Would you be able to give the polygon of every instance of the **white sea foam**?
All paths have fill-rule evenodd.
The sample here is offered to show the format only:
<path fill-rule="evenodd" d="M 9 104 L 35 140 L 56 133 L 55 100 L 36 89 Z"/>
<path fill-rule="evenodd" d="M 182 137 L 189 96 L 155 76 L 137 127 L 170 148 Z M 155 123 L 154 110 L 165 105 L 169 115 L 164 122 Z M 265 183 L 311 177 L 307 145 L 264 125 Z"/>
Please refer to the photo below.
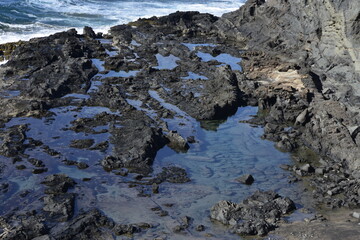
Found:
<path fill-rule="evenodd" d="M 28 24 L 16 24 L 0 23 L 0 26 L 3 25 L 5 30 L 0 30 L 0 43 L 11 42 L 22 40 L 28 40 L 32 38 L 45 36 L 56 32 L 68 30 L 70 28 L 74 28 L 81 32 L 83 27 L 87 25 L 92 27 L 97 32 L 107 33 L 111 26 L 127 23 L 142 18 L 166 15 L 176 11 L 196 11 L 210 13 L 220 17 L 224 13 L 236 10 L 243 4 L 241 0 L 222 0 L 218 1 L 204 0 L 194 0 L 186 1 L 170 0 L 164 1 L 152 0 L 138 1 L 132 0 L 114 1 L 107 0 L 103 1 L 97 0 L 25 0 L 29 7 L 36 9 L 40 12 L 45 14 L 37 14 L 36 23 Z M 32 17 L 36 17 L 32 13 Z"/>
<path fill-rule="evenodd" d="M 3 61 L 0 61 L 0 65 L 1 65 L 5 64 L 9 61 L 7 60 Z"/>

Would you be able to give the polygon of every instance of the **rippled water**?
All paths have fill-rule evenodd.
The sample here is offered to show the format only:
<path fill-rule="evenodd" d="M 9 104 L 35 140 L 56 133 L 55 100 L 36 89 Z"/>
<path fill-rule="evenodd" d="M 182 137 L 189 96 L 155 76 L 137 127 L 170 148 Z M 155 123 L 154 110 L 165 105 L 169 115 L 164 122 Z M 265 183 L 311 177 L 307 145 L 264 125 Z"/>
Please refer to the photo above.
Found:
<path fill-rule="evenodd" d="M 274 190 L 282 195 L 292 198 L 298 205 L 302 203 L 303 193 L 297 184 L 288 183 L 290 173 L 279 168 L 279 164 L 291 164 L 290 154 L 280 152 L 274 147 L 274 143 L 260 138 L 263 133 L 263 129 L 238 122 L 249 118 L 257 112 L 257 108 L 251 107 L 239 108 L 236 114 L 225 121 L 218 121 L 194 122 L 197 143 L 192 144 L 187 153 L 177 153 L 168 147 L 161 149 L 158 153 L 153 165 L 155 174 L 161 171 L 163 167 L 176 166 L 186 169 L 192 182 L 182 184 L 164 183 L 160 185 L 160 193 L 153 195 L 149 198 L 140 198 L 123 183 L 111 184 L 102 184 L 103 192 L 96 194 L 96 199 L 105 213 L 116 221 L 131 222 L 145 221 L 159 224 L 156 231 L 172 232 L 172 228 L 178 224 L 181 217 L 188 216 L 192 217 L 194 225 L 202 224 L 206 226 L 209 232 L 219 239 L 234 239 L 234 235 L 228 233 L 226 227 L 214 223 L 209 219 L 210 209 L 214 204 L 221 200 L 240 202 L 257 190 Z M 244 174 L 252 174 L 256 181 L 250 186 L 236 182 L 235 179 Z M 169 216 L 161 217 L 149 209 L 159 207 L 168 212 Z M 185 235 L 194 237 L 201 237 L 202 235 L 191 229 Z M 175 235 L 170 239 L 185 239 L 180 235 Z M 305 216 L 298 214 L 300 218 Z"/>
<path fill-rule="evenodd" d="M 238 121 L 247 119 L 252 115 L 256 114 L 258 108 L 250 107 L 239 108 L 237 113 L 224 122 L 214 121 L 203 122 L 202 124 L 207 130 L 198 126 L 197 131 L 198 136 L 197 143 L 193 144 L 187 153 L 177 153 L 167 147 L 159 151 L 154 164 L 155 171 L 160 171 L 163 166 L 177 166 L 185 168 L 190 175 L 192 182 L 181 185 L 176 185 L 175 188 L 179 190 L 174 192 L 172 184 L 164 185 L 165 193 L 173 194 L 173 200 L 179 204 L 184 206 L 183 212 L 191 215 L 204 216 L 215 202 L 225 199 L 230 201 L 239 202 L 257 190 L 273 190 L 297 200 L 299 192 L 295 190 L 295 185 L 288 183 L 288 179 L 289 173 L 279 168 L 279 164 L 288 164 L 291 162 L 289 154 L 280 152 L 274 147 L 274 143 L 260 138 L 263 133 L 263 129 L 259 127 L 255 127 L 242 123 Z M 244 185 L 235 181 L 235 179 L 244 174 L 252 174 L 256 181 L 250 186 Z M 163 198 L 159 196 L 159 201 Z"/>
<path fill-rule="evenodd" d="M 11 185 L 11 191 L 0 197 L 3 204 L 0 212 L 5 212 L 12 207 L 21 205 L 18 195 L 21 191 L 30 190 L 31 194 L 26 198 L 25 202 L 32 202 L 41 195 L 42 187 L 39 183 L 45 175 L 52 173 L 65 173 L 78 182 L 78 186 L 73 190 L 77 195 L 76 211 L 81 208 L 97 207 L 108 216 L 120 223 L 150 222 L 158 227 L 150 230 L 148 234 L 157 234 L 162 231 L 172 233 L 172 228 L 179 224 L 180 217 L 189 216 L 194 219 L 194 225 L 202 224 L 207 227 L 207 232 L 212 234 L 219 239 L 233 239 L 225 227 L 211 222 L 209 218 L 209 209 L 217 202 L 224 199 L 236 202 L 240 202 L 257 190 L 274 190 L 284 196 L 290 197 L 298 204 L 302 204 L 303 193 L 297 184 L 289 184 L 288 179 L 290 173 L 279 168 L 279 164 L 291 164 L 290 154 L 280 152 L 274 147 L 274 143 L 266 140 L 262 140 L 263 129 L 239 122 L 249 118 L 257 113 L 257 107 L 247 107 L 239 108 L 236 114 L 224 121 L 208 121 L 198 122 L 179 109 L 163 100 L 156 92 L 152 90 L 149 94 L 167 108 L 174 110 L 181 119 L 185 119 L 189 129 L 185 128 L 183 130 L 191 131 L 196 138 L 196 143 L 192 144 L 187 153 L 177 153 L 166 146 L 159 151 L 153 165 L 155 176 L 163 167 L 176 166 L 186 169 L 191 181 L 184 184 L 164 183 L 160 185 L 160 193 L 145 197 L 138 197 L 139 190 L 149 191 L 149 187 L 139 185 L 135 188 L 129 188 L 129 182 L 134 181 L 134 174 L 124 177 L 104 171 L 98 163 L 106 154 L 111 154 L 111 145 L 106 152 L 93 151 L 68 147 L 72 140 L 92 138 L 96 143 L 107 140 L 110 136 L 109 131 L 100 134 L 78 133 L 68 130 L 70 122 L 80 117 L 86 117 L 90 118 L 100 113 L 117 114 L 104 107 L 65 107 L 50 109 L 55 115 L 51 117 L 39 119 L 31 118 L 15 118 L 6 124 L 6 127 L 22 124 L 28 124 L 27 136 L 42 141 L 53 149 L 62 153 L 60 157 L 51 157 L 43 152 L 41 148 L 29 149 L 25 153 L 32 157 L 43 160 L 48 170 L 46 174 L 34 175 L 28 170 L 7 172 L 6 176 Z M 62 163 L 62 159 L 76 160 L 89 164 L 89 168 L 81 170 L 73 166 L 68 166 Z M 252 174 L 256 181 L 250 186 L 237 183 L 235 179 L 244 174 Z M 159 217 L 157 213 L 149 209 L 159 207 L 168 212 L 167 216 Z M 186 236 L 201 237 L 202 234 L 190 229 Z M 141 110 L 141 102 L 128 99 L 130 103 Z M 172 129 L 176 129 L 176 117 L 168 122 Z M 108 130 L 110 126 L 104 125 L 95 128 Z M 170 239 L 183 239 L 179 234 Z M 91 178 L 91 181 L 83 182 L 82 178 Z M 5 158 L 0 156 L 1 161 L 10 161 Z"/>

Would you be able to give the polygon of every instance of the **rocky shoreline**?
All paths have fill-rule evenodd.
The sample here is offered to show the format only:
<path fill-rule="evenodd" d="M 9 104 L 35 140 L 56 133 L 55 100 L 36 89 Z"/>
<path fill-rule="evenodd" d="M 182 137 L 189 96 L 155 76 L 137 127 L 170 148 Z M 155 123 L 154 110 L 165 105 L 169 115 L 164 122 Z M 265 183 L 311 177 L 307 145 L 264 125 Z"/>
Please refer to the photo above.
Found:
<path fill-rule="evenodd" d="M 138 232 L 155 231 L 154 239 L 166 239 L 152 223 L 118 223 L 98 210 L 91 207 L 91 199 L 82 199 L 79 194 L 89 181 L 100 186 L 104 180 L 85 175 L 80 183 L 59 172 L 57 165 L 61 164 L 81 170 L 89 168 L 108 172 L 124 178 L 129 187 L 138 189 L 140 198 L 157 194 L 163 183 L 185 183 L 191 180 L 184 169 L 177 167 L 164 168 L 162 172 L 153 175 L 152 163 L 158 151 L 166 145 L 177 152 L 186 152 L 197 140 L 192 121 L 223 120 L 235 113 L 240 106 L 258 106 L 258 114 L 246 122 L 264 127 L 264 138 L 275 142 L 277 149 L 293 153 L 294 164 L 280 167 L 294 173 L 291 182 L 303 181 L 317 210 L 341 208 L 360 209 L 360 161 L 359 74 L 358 48 L 359 44 L 359 3 L 352 1 L 310 1 L 250 0 L 237 11 L 226 14 L 221 18 L 196 12 L 178 12 L 162 17 L 155 17 L 113 27 L 108 34 L 96 33 L 88 26 L 81 35 L 73 30 L 23 42 L 13 50 L 8 62 L 0 67 L 0 155 L 0 198 L 5 199 L 0 220 L 0 236 L 4 239 L 113 239 L 115 235 L 139 238 Z M 235 235 L 264 235 L 285 222 L 282 215 L 291 213 L 295 207 L 293 202 L 272 192 L 258 192 L 240 204 L 223 201 L 215 205 L 211 211 L 210 217 L 232 227 Z M 37 192 L 21 191 L 15 196 L 11 196 L 14 187 L 6 179 L 12 174 L 19 175 L 36 176 L 35 184 L 42 183 Z M 201 233 L 205 227 L 186 216 L 172 226 L 172 232 L 184 237 L 194 229 Z M 76 149 L 96 160 L 91 164 L 70 155 L 66 148 Z M 167 211 L 158 206 L 153 209 L 160 217 L 167 217 Z M 49 131 L 37 132 L 35 127 L 46 129 L 49 125 L 54 126 Z M 311 220 L 320 222 L 326 220 L 318 215 Z M 77 206 L 82 204 L 82 212 Z"/>

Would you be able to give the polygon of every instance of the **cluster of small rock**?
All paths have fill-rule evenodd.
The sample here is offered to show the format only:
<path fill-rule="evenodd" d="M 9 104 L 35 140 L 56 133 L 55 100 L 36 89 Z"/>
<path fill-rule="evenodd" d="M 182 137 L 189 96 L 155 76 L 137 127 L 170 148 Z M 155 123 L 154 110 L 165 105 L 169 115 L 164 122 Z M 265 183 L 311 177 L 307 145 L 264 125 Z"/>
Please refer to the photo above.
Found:
<path fill-rule="evenodd" d="M 242 235 L 258 235 L 262 236 L 265 235 L 276 227 L 278 223 L 284 215 L 289 214 L 296 209 L 294 202 L 288 198 L 284 198 L 272 191 L 264 192 L 257 191 L 251 196 L 239 204 L 227 201 L 221 201 L 212 207 L 211 210 L 210 217 L 226 225 L 230 225 L 233 232 Z"/>

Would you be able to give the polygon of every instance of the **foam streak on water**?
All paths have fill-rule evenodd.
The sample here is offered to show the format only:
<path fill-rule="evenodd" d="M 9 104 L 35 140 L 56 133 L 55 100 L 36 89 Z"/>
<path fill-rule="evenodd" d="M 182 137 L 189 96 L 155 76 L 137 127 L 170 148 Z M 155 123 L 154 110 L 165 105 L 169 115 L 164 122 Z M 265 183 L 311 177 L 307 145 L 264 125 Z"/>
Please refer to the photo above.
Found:
<path fill-rule="evenodd" d="M 11 42 L 21 40 L 27 40 L 31 38 L 43 36 L 71 28 L 75 28 L 80 31 L 85 26 L 91 26 L 97 31 L 106 32 L 112 26 L 133 21 L 141 17 L 161 16 L 169 14 L 176 11 L 196 11 L 205 12 L 220 16 L 224 13 L 236 10 L 242 5 L 245 0 L 189 0 L 185 1 L 175 0 L 142 0 L 138 1 L 132 0 L 2 0 L 0 3 L 0 43 Z"/>

